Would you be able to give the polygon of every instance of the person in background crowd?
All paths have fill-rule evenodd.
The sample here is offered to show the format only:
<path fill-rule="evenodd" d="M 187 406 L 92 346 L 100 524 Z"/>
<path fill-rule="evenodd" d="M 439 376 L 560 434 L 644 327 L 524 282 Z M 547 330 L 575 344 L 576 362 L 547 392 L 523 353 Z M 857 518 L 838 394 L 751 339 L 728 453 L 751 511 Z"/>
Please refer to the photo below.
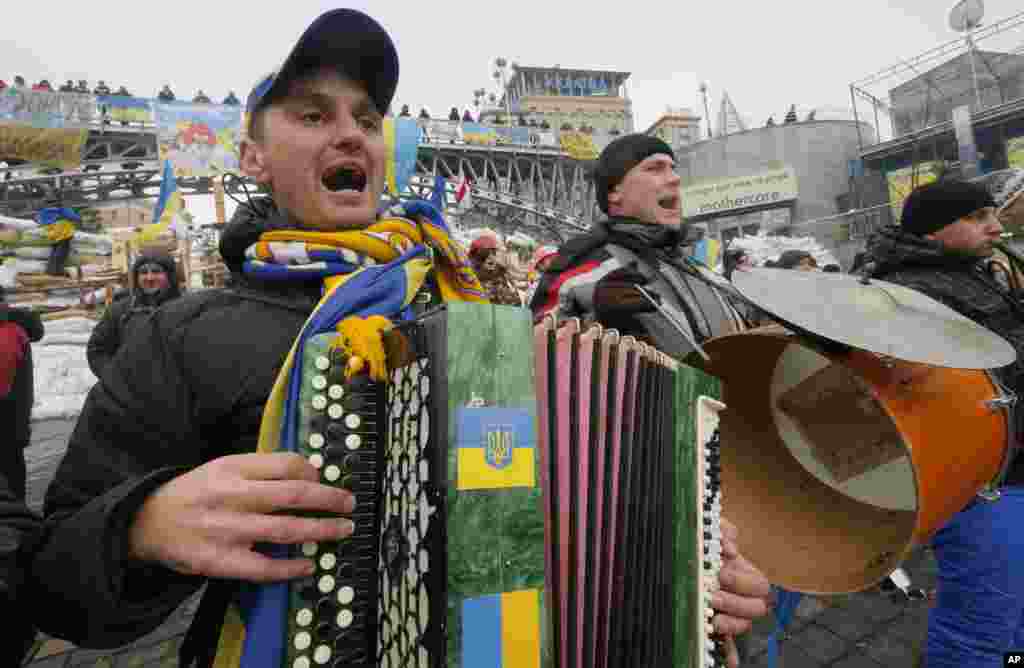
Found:
<path fill-rule="evenodd" d="M 70 78 L 59 88 L 59 92 L 75 92 L 75 87 L 74 83 Z"/>
<path fill-rule="evenodd" d="M 39 519 L 25 506 L 26 480 L 26 466 L 24 452 L 31 440 L 31 411 L 34 399 L 32 350 L 31 343 L 40 340 L 44 334 L 44 326 L 38 315 L 26 309 L 10 307 L 5 301 L 3 291 L 0 287 L 0 429 L 5 436 L 0 441 L 0 612 L 7 620 L 0 646 L 0 665 L 18 666 L 31 646 L 36 633 L 31 624 L 32 615 L 26 613 L 32 605 L 22 594 L 29 554 L 40 526 Z"/>
<path fill-rule="evenodd" d="M 403 104 L 399 116 L 400 117 L 411 117 L 410 109 L 408 104 Z"/>
<path fill-rule="evenodd" d="M 112 94 L 116 96 L 127 97 L 131 97 L 131 93 L 128 91 L 124 85 L 122 85 Z"/>
<path fill-rule="evenodd" d="M 174 259 L 164 251 L 142 252 L 133 264 L 131 275 L 131 291 L 113 302 L 93 330 L 87 345 L 87 358 L 90 368 L 97 377 L 101 379 L 118 350 L 129 340 L 136 331 L 143 328 L 145 320 L 164 303 L 181 296 Z"/>
<path fill-rule="evenodd" d="M 726 251 L 723 257 L 723 275 L 727 280 L 732 281 L 735 271 L 756 266 L 753 257 L 743 248 L 733 248 Z M 754 327 L 764 322 L 770 322 L 766 314 L 762 311 L 744 300 L 737 299 L 730 295 L 726 295 L 734 309 L 739 312 L 748 326 Z"/>
<path fill-rule="evenodd" d="M 233 91 L 229 91 L 228 96 L 224 99 L 222 104 L 227 105 L 235 106 L 240 105 L 240 102 Z"/>
<path fill-rule="evenodd" d="M 97 85 L 93 92 L 96 95 L 106 96 L 110 95 L 110 88 L 106 85 L 104 80 L 100 80 Z"/>
<path fill-rule="evenodd" d="M 45 78 L 32 86 L 32 91 L 47 92 L 53 92 L 52 86 L 50 84 Z"/>
<path fill-rule="evenodd" d="M 85 94 L 89 94 L 90 92 L 88 85 L 87 80 L 79 80 L 75 92 L 78 93 Z"/>
<path fill-rule="evenodd" d="M 1017 361 L 993 372 L 996 380 L 1019 397 L 1024 390 L 1024 306 L 1019 297 L 990 276 L 984 269 L 1004 228 L 995 214 L 997 202 L 982 184 L 943 180 L 915 188 L 904 202 L 899 226 L 883 228 L 867 239 L 868 259 L 861 272 L 869 277 L 915 289 L 995 332 L 1013 345 L 1017 352 Z M 934 534 L 931 544 L 938 568 L 936 605 L 930 611 L 924 660 L 926 668 L 971 668 L 1003 665 L 1003 653 L 1024 648 L 1024 540 L 1024 459 L 1018 455 L 1011 464 L 999 490 L 1001 496 L 993 502 L 977 498 Z M 1012 414 L 1011 439 L 1019 442 L 1024 433 L 1024 411 L 1014 410 Z M 958 445 L 968 452 L 973 445 L 967 442 Z"/>
<path fill-rule="evenodd" d="M 764 266 L 783 269 L 791 269 L 799 271 L 812 271 L 817 270 L 818 266 L 814 256 L 808 252 L 797 250 L 787 250 L 782 253 L 777 260 L 766 262 Z"/>
<path fill-rule="evenodd" d="M 472 114 L 471 116 L 469 109 L 465 110 L 462 116 L 462 121 L 465 122 L 473 122 Z"/>
<path fill-rule="evenodd" d="M 158 100 L 165 102 L 173 101 L 176 99 L 173 93 L 168 84 L 164 84 L 161 90 L 159 91 L 157 96 Z"/>
<path fill-rule="evenodd" d="M 499 260 L 499 245 L 496 238 L 488 234 L 484 234 L 473 241 L 469 250 L 469 257 L 479 280 L 487 292 L 489 300 L 493 303 L 497 304 L 523 306 L 522 298 L 513 286 L 508 268 Z"/>
<path fill-rule="evenodd" d="M 0 92 L 8 87 L 8 85 L 4 80 L 0 79 Z"/>
<path fill-rule="evenodd" d="M 448 120 L 452 121 L 456 121 L 456 122 L 460 120 L 460 116 L 456 107 L 452 107 L 449 115 Z"/>
<path fill-rule="evenodd" d="M 745 249 L 739 248 L 734 248 L 726 251 L 723 257 L 723 274 L 727 280 L 732 280 L 732 275 L 737 268 L 748 267 L 754 266 L 754 260 Z"/>
<path fill-rule="evenodd" d="M 14 438 L 0 445 L 0 470 L 7 478 L 11 488 L 18 496 L 24 496 L 26 475 L 24 453 L 30 442 L 30 419 L 34 396 L 32 354 L 30 343 L 40 340 L 44 333 L 43 323 L 37 314 L 27 309 L 11 307 L 5 301 L 2 289 L 0 289 L 0 430 Z"/>
<path fill-rule="evenodd" d="M 207 104 L 211 103 L 210 98 L 200 89 L 197 93 L 193 99 L 193 103 Z"/>
<path fill-rule="evenodd" d="M 26 81 L 22 76 L 18 75 L 14 79 L 14 87 L 19 88 L 26 88 Z"/>
<path fill-rule="evenodd" d="M 531 267 L 527 277 L 528 288 L 523 300 L 526 305 L 530 303 L 535 292 L 541 276 L 547 269 L 557 255 L 557 247 L 553 246 L 541 246 L 536 249 L 531 259 L 530 266 Z"/>
<path fill-rule="evenodd" d="M 426 120 L 430 120 L 430 115 L 426 108 L 421 108 L 421 110 L 419 114 L 419 118 L 422 119 Z"/>

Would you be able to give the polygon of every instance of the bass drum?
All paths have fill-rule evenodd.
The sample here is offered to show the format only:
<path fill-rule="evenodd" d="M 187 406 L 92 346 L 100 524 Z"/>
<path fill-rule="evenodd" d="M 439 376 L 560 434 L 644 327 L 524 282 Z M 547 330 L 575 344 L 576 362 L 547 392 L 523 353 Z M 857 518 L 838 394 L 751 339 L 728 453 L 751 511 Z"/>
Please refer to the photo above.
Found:
<path fill-rule="evenodd" d="M 740 528 L 741 551 L 772 582 L 790 590 L 816 594 L 836 594 L 860 591 L 877 583 L 999 476 L 1009 454 L 1008 399 L 986 371 L 951 369 L 901 361 L 858 350 L 837 354 L 826 351 L 774 325 L 712 340 L 704 344 L 711 362 L 701 365 L 722 380 L 726 410 L 721 414 L 723 514 Z"/>

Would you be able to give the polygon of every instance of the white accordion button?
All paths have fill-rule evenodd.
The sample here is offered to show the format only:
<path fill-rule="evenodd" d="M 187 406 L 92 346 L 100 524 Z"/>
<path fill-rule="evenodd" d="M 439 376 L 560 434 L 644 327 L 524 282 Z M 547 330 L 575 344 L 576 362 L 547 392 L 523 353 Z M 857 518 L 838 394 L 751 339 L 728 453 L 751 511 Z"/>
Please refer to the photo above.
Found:
<path fill-rule="evenodd" d="M 337 561 L 336 556 L 332 553 L 326 553 L 321 556 L 319 563 L 322 570 L 332 570 L 335 566 Z"/>
<path fill-rule="evenodd" d="M 311 557 L 315 556 L 318 550 L 318 545 L 314 542 L 307 542 L 302 544 L 301 548 L 303 555 L 307 557 Z"/>
<path fill-rule="evenodd" d="M 341 476 L 341 471 L 339 467 L 333 464 L 326 467 L 324 472 L 324 476 L 327 481 L 332 482 L 336 482 Z"/>
<path fill-rule="evenodd" d="M 329 407 L 328 412 L 329 416 L 333 419 L 338 419 L 342 417 L 343 413 L 343 407 L 339 404 L 333 404 Z"/>
<path fill-rule="evenodd" d="M 328 390 L 328 394 L 330 398 L 336 400 L 340 400 L 344 395 L 344 388 L 340 385 L 332 385 Z"/>
<path fill-rule="evenodd" d="M 313 622 L 313 611 L 308 608 L 303 608 L 298 611 L 296 615 L 296 622 L 298 625 L 303 627 L 308 626 Z"/>
<path fill-rule="evenodd" d="M 334 590 L 335 586 L 335 580 L 333 576 L 329 575 L 323 575 L 318 582 L 318 588 L 322 594 L 327 594 Z"/>
<path fill-rule="evenodd" d="M 309 436 L 308 442 L 310 446 L 315 449 L 321 449 L 325 443 L 325 439 L 323 435 L 318 433 L 314 433 Z"/>
<path fill-rule="evenodd" d="M 325 376 L 319 375 L 315 375 L 312 380 L 312 387 L 316 390 L 324 390 L 327 386 L 327 380 Z"/>
<path fill-rule="evenodd" d="M 351 434 L 346 437 L 345 443 L 347 448 L 351 450 L 358 450 L 361 446 L 361 439 L 359 435 L 355 434 Z"/>
<path fill-rule="evenodd" d="M 330 367 L 330 361 L 328 357 L 324 356 L 318 356 L 315 360 L 315 368 L 321 371 L 327 371 Z"/>
<path fill-rule="evenodd" d="M 315 395 L 312 399 L 312 405 L 315 410 L 324 410 L 327 405 L 327 400 L 325 396 L 321 395 Z"/>
<path fill-rule="evenodd" d="M 307 632 L 304 631 L 297 633 L 294 639 L 294 645 L 297 650 L 302 651 L 307 649 L 311 644 L 311 635 Z"/>
<path fill-rule="evenodd" d="M 307 656 L 298 656 L 294 661 L 291 668 L 310 668 L 311 664 Z"/>
<path fill-rule="evenodd" d="M 309 456 L 309 461 L 315 468 L 320 469 L 324 465 L 324 460 L 322 455 L 318 453 L 315 453 Z"/>
<path fill-rule="evenodd" d="M 348 628 L 352 623 L 354 618 L 352 612 L 347 609 L 341 609 L 337 615 L 336 620 L 337 626 L 341 628 Z"/>
<path fill-rule="evenodd" d="M 343 605 L 349 605 L 354 599 L 355 593 L 353 587 L 349 586 L 343 586 L 338 591 L 337 598 L 339 603 Z"/>
<path fill-rule="evenodd" d="M 350 414 L 346 417 L 345 422 L 346 426 L 351 429 L 357 429 L 361 423 L 359 416 L 355 414 Z"/>
<path fill-rule="evenodd" d="M 315 649 L 313 657 L 314 662 L 320 665 L 326 664 L 331 659 L 331 650 L 329 646 L 325 645 L 320 645 Z"/>

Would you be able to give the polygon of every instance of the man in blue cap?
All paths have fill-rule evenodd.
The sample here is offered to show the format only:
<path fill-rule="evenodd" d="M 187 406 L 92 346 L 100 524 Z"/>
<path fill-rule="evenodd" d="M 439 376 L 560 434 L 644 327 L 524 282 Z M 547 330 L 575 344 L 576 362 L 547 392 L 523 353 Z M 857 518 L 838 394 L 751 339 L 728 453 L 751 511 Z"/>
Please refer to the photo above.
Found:
<path fill-rule="evenodd" d="M 362 260 L 296 261 L 296 244 L 275 244 L 281 236 L 366 229 L 375 223 L 387 172 L 383 121 L 398 82 L 398 53 L 380 24 L 356 10 L 335 10 L 322 15 L 307 29 L 279 71 L 261 80 L 248 97 L 240 169 L 272 194 L 240 206 L 220 241 L 221 255 L 232 272 L 232 287 L 189 295 L 161 307 L 116 355 L 86 404 L 46 500 L 46 529 L 33 569 L 33 583 L 41 599 L 62 601 L 39 620 L 44 631 L 89 647 L 116 647 L 151 631 L 205 583 L 210 583 L 182 649 L 181 666 L 212 666 L 226 607 L 244 583 L 271 583 L 312 576 L 317 566 L 308 558 L 271 558 L 254 549 L 255 544 L 300 544 L 339 540 L 352 535 L 355 503 L 376 503 L 321 482 L 321 470 L 295 453 L 254 454 L 269 395 L 291 347 L 323 295 L 325 278 L 356 270 L 325 271 Z M 431 247 L 435 277 L 458 264 L 442 247 Z M 371 269 L 385 262 L 363 263 Z"/>
<path fill-rule="evenodd" d="M 321 483 L 320 470 L 294 453 L 255 454 L 263 411 L 278 372 L 302 326 L 322 296 L 322 276 L 266 281 L 246 256 L 268 230 L 340 230 L 365 228 L 375 221 L 386 175 L 386 144 L 381 125 L 398 83 L 398 56 L 391 38 L 377 22 L 358 11 L 342 9 L 324 13 L 307 28 L 279 70 L 259 81 L 246 101 L 247 127 L 240 158 L 242 170 L 273 195 L 241 205 L 222 236 L 221 254 L 233 275 L 233 288 L 200 292 L 168 303 L 146 320 L 119 350 L 88 398 L 45 502 L 46 527 L 33 563 L 31 588 L 40 600 L 59 601 L 37 619 L 43 631 L 85 647 L 118 647 L 151 631 L 205 584 L 211 583 L 183 647 L 181 665 L 211 665 L 226 602 L 240 581 L 273 582 L 308 576 L 314 571 L 310 559 L 273 559 L 253 549 L 254 543 L 299 543 L 338 540 L 351 535 L 354 498 L 348 491 Z"/>

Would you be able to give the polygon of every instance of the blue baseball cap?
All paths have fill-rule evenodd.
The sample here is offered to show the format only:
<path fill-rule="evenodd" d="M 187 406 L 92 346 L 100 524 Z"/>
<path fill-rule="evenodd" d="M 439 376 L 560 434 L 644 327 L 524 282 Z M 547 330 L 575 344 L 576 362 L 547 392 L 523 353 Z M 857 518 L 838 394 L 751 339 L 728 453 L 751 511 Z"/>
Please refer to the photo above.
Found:
<path fill-rule="evenodd" d="M 333 65 L 349 79 L 361 83 L 381 114 L 387 113 L 397 87 L 399 68 L 397 51 L 389 35 L 379 23 L 361 12 L 350 9 L 337 9 L 322 14 L 304 32 L 280 68 L 264 77 L 254 86 L 247 99 L 245 110 L 251 119 L 254 113 L 284 95 L 292 82 L 312 70 Z"/>

